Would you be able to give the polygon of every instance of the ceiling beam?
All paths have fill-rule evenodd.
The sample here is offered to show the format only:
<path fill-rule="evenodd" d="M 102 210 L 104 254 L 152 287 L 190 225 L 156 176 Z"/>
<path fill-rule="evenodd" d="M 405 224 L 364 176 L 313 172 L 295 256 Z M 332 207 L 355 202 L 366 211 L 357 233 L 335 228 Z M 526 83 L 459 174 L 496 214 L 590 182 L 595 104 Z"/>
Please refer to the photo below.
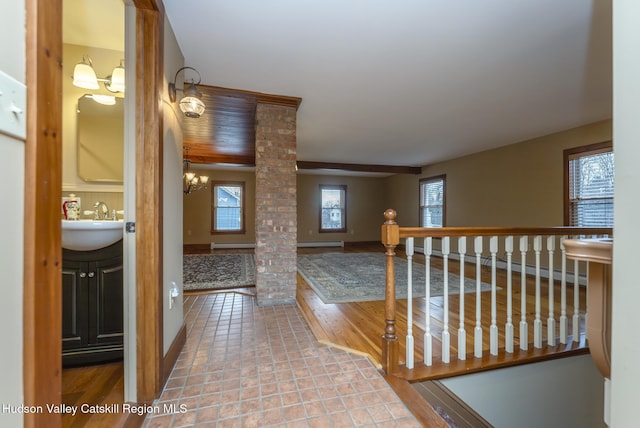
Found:
<path fill-rule="evenodd" d="M 192 164 L 223 164 L 230 165 L 251 166 L 255 166 L 255 156 L 235 155 L 219 154 L 211 153 L 213 154 L 195 155 L 189 153 L 187 157 Z"/>
<path fill-rule="evenodd" d="M 403 174 L 422 174 L 422 167 L 404 166 L 359 164 L 322 162 L 302 161 L 297 161 L 298 169 L 304 169 L 308 170 L 317 169 L 331 169 L 347 171 L 368 172 L 384 173 Z"/>
<path fill-rule="evenodd" d="M 198 87 L 203 94 L 207 94 L 211 96 L 239 98 L 255 103 L 270 104 L 291 107 L 298 109 L 302 101 L 302 98 L 289 96 L 268 94 L 257 92 L 219 87 L 200 84 Z"/>

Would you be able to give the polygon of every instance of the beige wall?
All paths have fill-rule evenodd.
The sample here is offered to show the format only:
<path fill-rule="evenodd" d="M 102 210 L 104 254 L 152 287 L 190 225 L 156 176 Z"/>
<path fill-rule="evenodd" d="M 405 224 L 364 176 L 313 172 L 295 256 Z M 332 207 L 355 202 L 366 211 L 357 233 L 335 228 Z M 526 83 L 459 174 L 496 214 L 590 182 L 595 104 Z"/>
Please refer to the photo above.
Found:
<path fill-rule="evenodd" d="M 396 209 L 398 215 L 397 222 L 402 226 L 418 226 L 418 185 L 420 178 L 446 174 L 447 226 L 557 226 L 563 224 L 563 149 L 612 140 L 612 122 L 608 120 L 424 167 L 422 175 L 395 175 L 384 178 L 326 175 L 297 174 L 298 242 L 335 241 L 355 242 L 380 241 L 380 226 L 384 220 L 382 213 L 388 208 Z M 184 197 L 184 240 L 186 244 L 207 244 L 213 241 L 224 243 L 255 243 L 254 222 L 255 179 L 254 172 L 195 170 L 200 174 L 210 175 L 212 180 L 238 180 L 247 182 L 247 233 L 243 235 L 210 235 L 210 191 L 199 191 Z M 319 233 L 319 184 L 347 184 L 347 233 Z"/>
<path fill-rule="evenodd" d="M 382 214 L 386 206 L 386 180 L 382 178 L 318 175 L 298 174 L 297 179 L 298 242 L 335 241 L 356 242 L 380 240 L 380 226 L 384 220 Z M 244 171 L 196 169 L 192 169 L 199 174 L 209 175 L 211 180 L 244 181 L 246 194 L 246 213 L 247 233 L 243 235 L 236 234 L 228 235 L 210 235 L 211 214 L 210 210 L 211 198 L 211 189 L 198 191 L 183 197 L 184 217 L 184 244 L 235 243 L 255 243 L 255 173 Z M 348 233 L 319 233 L 319 184 L 341 184 L 347 186 L 347 202 L 348 206 L 347 223 Z"/>
<path fill-rule="evenodd" d="M 347 242 L 380 241 L 380 227 L 383 222 L 383 214 L 385 207 L 386 187 L 384 178 L 376 178 L 345 176 L 311 175 L 299 173 L 297 182 L 298 188 L 298 242 L 321 241 L 343 241 Z M 347 185 L 347 233 L 319 233 L 320 213 L 319 184 Z"/>
<path fill-rule="evenodd" d="M 394 208 L 398 213 L 398 223 L 402 226 L 418 226 L 418 180 L 422 178 L 446 174 L 446 226 L 557 226 L 563 224 L 563 149 L 612 140 L 612 121 L 608 120 L 581 127 L 424 167 L 421 176 L 395 176 L 388 179 L 390 208 Z"/>
<path fill-rule="evenodd" d="M 211 226 L 211 187 L 183 196 L 183 235 L 185 244 L 208 244 L 212 242 L 221 243 L 255 243 L 255 175 L 254 171 L 236 170 L 220 170 L 198 169 L 196 165 L 192 165 L 192 170 L 198 174 L 209 176 L 209 181 L 236 181 L 245 183 L 245 212 L 246 234 L 226 234 L 214 235 L 210 234 Z"/>

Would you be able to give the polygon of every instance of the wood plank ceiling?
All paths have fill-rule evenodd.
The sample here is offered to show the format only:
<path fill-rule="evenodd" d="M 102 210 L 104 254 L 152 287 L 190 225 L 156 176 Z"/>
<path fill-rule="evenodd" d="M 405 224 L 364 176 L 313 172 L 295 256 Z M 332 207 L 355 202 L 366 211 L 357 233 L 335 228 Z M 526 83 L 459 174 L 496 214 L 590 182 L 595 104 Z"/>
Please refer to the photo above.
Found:
<path fill-rule="evenodd" d="M 206 107 L 204 114 L 198 119 L 185 118 L 183 132 L 183 146 L 188 149 L 188 159 L 195 164 L 212 164 L 255 165 L 255 119 L 256 105 L 260 103 L 275 104 L 298 108 L 302 100 L 301 98 L 280 96 L 202 85 L 197 85 L 202 94 L 202 100 Z"/>
<path fill-rule="evenodd" d="M 183 144 L 185 155 L 193 164 L 217 164 L 251 166 L 255 166 L 255 119 L 256 105 L 260 103 L 286 106 L 298 109 L 302 100 L 301 98 L 275 95 L 204 85 L 198 85 L 206 110 L 200 118 L 184 118 L 183 131 Z M 305 161 L 298 161 L 298 169 L 323 169 L 368 172 L 421 174 L 421 168 L 404 166 L 347 164 Z"/>

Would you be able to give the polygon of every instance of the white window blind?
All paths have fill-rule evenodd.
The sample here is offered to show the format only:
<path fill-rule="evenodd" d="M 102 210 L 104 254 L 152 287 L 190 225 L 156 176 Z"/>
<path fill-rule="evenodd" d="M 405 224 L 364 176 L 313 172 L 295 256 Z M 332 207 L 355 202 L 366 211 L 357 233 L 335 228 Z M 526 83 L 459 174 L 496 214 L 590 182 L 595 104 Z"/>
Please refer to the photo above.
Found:
<path fill-rule="evenodd" d="M 438 178 L 423 180 L 420 184 L 420 221 L 422 227 L 443 227 L 444 223 L 444 188 L 445 184 L 443 176 Z"/>
<path fill-rule="evenodd" d="M 571 226 L 590 227 L 613 227 L 614 165 L 614 152 L 608 151 L 601 153 L 578 155 L 569 159 L 569 220 Z"/>

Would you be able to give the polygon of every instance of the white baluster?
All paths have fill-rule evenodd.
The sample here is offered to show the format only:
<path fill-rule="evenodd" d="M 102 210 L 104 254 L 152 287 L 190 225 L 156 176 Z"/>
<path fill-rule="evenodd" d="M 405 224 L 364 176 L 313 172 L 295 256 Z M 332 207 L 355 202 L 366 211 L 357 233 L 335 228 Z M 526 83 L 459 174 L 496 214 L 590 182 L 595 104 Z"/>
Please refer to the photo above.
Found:
<path fill-rule="evenodd" d="M 526 254 L 528 250 L 528 236 L 522 236 L 520 239 L 519 244 L 521 255 L 521 310 L 520 333 L 520 350 L 528 350 L 528 323 L 526 318 L 527 308 L 526 302 L 527 298 L 526 287 Z"/>
<path fill-rule="evenodd" d="M 549 256 L 549 288 L 548 292 L 549 298 L 548 307 L 549 305 L 549 315 L 547 321 L 547 340 L 548 346 L 555 346 L 556 338 L 555 325 L 556 327 L 554 300 L 554 269 L 553 256 L 555 249 L 555 236 L 547 236 L 547 248 Z"/>
<path fill-rule="evenodd" d="M 561 310 L 559 323 L 560 333 L 560 343 L 567 344 L 568 340 L 568 323 L 566 303 L 566 259 L 567 261 L 566 253 L 566 249 L 564 245 L 564 241 L 569 237 L 563 235 L 560 239 L 561 257 Z"/>
<path fill-rule="evenodd" d="M 535 269 L 535 309 L 534 332 L 534 348 L 542 348 L 542 332 L 541 309 L 541 275 L 540 271 L 541 259 L 540 261 L 542 246 L 542 237 L 537 235 L 534 239 Z"/>
<path fill-rule="evenodd" d="M 412 318 L 412 260 L 414 253 L 414 237 L 410 237 L 406 239 L 405 246 L 405 250 L 407 258 L 407 325 L 406 348 L 406 367 L 410 369 L 414 368 L 414 340 L 412 328 L 413 323 Z"/>
<path fill-rule="evenodd" d="M 507 260 L 507 320 L 505 326 L 505 351 L 509 353 L 513 353 L 514 345 L 514 329 L 512 315 L 512 264 L 513 242 L 513 236 L 507 236 L 505 239 L 505 249 Z"/>
<path fill-rule="evenodd" d="M 490 338 L 490 353 L 494 356 L 498 354 L 498 337 L 497 316 L 496 287 L 497 289 L 496 278 L 496 266 L 498 246 L 498 240 L 497 236 L 491 236 L 490 241 L 491 267 L 491 315 Z"/>
<path fill-rule="evenodd" d="M 572 334 L 574 342 L 579 342 L 580 338 L 580 325 L 579 306 L 579 261 L 574 259 L 574 311 L 572 319 Z"/>
<path fill-rule="evenodd" d="M 476 322 L 474 330 L 474 357 L 478 358 L 482 358 L 482 336 L 483 334 L 481 324 L 481 258 L 483 246 L 483 238 L 480 236 L 474 238 L 474 249 L 476 256 Z"/>
<path fill-rule="evenodd" d="M 430 260 L 432 253 L 432 237 L 428 237 L 424 239 L 425 270 L 425 299 L 426 303 L 425 314 L 424 354 L 424 364 L 428 366 L 432 365 L 433 350 L 431 329 L 430 328 L 430 273 Z"/>
<path fill-rule="evenodd" d="M 460 294 L 459 317 L 458 342 L 458 360 L 466 360 L 466 340 L 465 317 L 464 303 L 465 291 L 465 278 L 464 274 L 466 247 L 466 237 L 458 237 L 458 250 L 460 258 L 460 289 L 459 296 Z"/>
<path fill-rule="evenodd" d="M 584 325 L 585 327 L 589 325 L 588 321 L 589 313 L 587 309 L 589 306 L 589 298 L 588 287 L 589 285 L 587 280 L 586 285 L 587 289 L 585 289 L 585 300 L 584 321 Z M 589 262 L 583 262 L 583 266 L 585 266 L 586 279 L 587 278 L 589 277 Z M 598 236 L 594 234 L 590 237 L 595 240 Z M 578 284 L 579 286 L 579 281 Z"/>
<path fill-rule="evenodd" d="M 444 300 L 443 304 L 444 316 L 443 323 L 444 321 L 442 336 L 442 360 L 445 364 L 450 362 L 450 343 L 449 320 L 449 305 L 448 301 L 449 297 L 448 287 L 449 289 L 448 279 L 449 275 L 448 268 L 448 259 L 450 251 L 450 237 L 443 237 L 442 240 L 443 270 L 444 284 Z"/>

